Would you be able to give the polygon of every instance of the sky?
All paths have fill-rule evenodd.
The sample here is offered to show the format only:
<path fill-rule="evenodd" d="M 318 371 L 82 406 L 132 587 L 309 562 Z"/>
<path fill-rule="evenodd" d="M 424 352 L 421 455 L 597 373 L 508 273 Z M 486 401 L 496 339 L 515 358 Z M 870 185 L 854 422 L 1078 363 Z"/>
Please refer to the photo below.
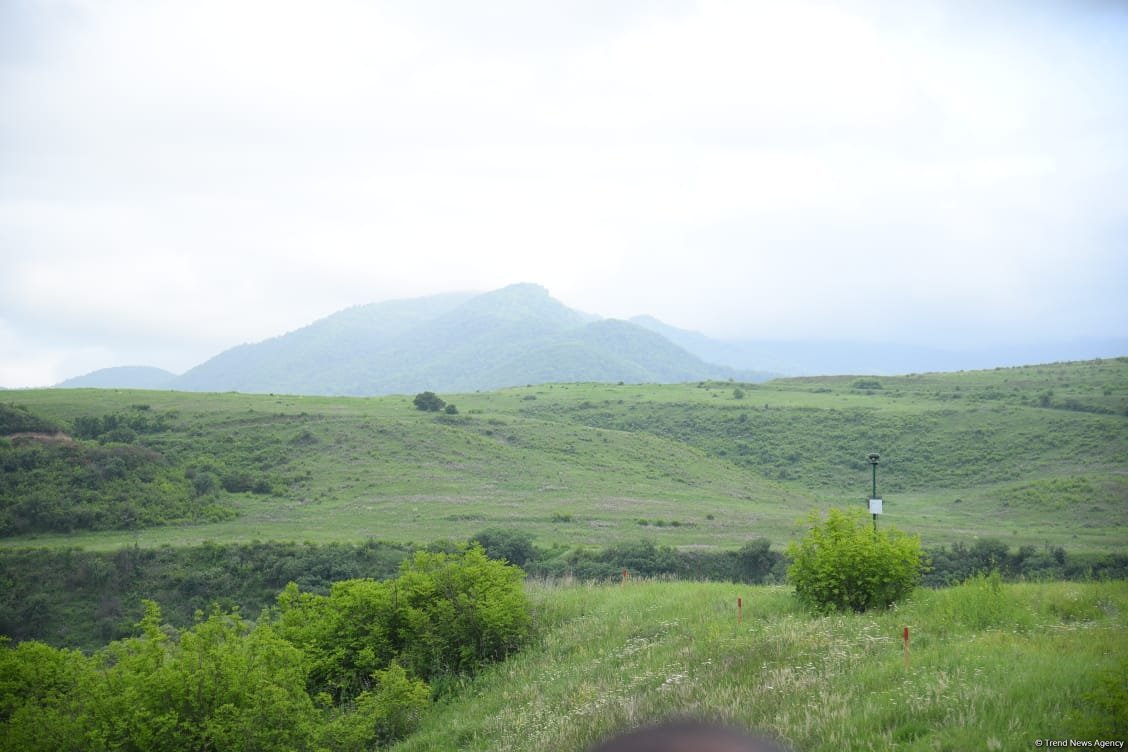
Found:
<path fill-rule="evenodd" d="M 517 282 L 538 282 L 568 306 L 613 318 L 649 314 L 669 323 L 724 338 L 851 340 L 948 347 L 1128 336 L 1128 3 L 1076 0 L 841 2 L 526 0 L 359 2 L 342 0 L 0 0 L 0 387 L 48 385 L 101 367 L 145 364 L 180 372 L 229 347 L 278 335 L 351 305 L 451 291 L 486 291 Z"/>

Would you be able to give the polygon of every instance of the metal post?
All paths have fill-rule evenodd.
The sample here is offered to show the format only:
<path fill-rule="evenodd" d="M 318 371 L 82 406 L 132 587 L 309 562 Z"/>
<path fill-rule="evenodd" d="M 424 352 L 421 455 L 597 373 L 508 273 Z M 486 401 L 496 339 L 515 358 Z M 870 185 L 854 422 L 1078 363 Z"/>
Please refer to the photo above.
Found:
<path fill-rule="evenodd" d="M 879 455 L 876 453 L 870 453 L 867 457 L 872 467 L 872 492 L 870 498 L 874 499 L 878 498 L 876 490 L 876 472 L 879 459 Z M 872 512 L 873 525 L 875 537 L 877 534 L 877 514 Z"/>
<path fill-rule="evenodd" d="M 871 498 L 877 499 L 876 488 L 876 476 L 877 462 L 875 461 L 872 465 L 872 475 L 873 477 L 872 494 Z M 873 520 L 874 535 L 877 536 L 877 517 L 876 513 L 871 515 Z"/>

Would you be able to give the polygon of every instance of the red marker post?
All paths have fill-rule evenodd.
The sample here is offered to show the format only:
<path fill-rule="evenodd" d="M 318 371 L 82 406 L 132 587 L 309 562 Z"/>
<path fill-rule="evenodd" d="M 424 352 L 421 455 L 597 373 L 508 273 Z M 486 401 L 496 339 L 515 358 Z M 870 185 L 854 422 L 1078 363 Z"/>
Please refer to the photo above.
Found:
<path fill-rule="evenodd" d="M 742 623 L 742 597 L 738 597 L 737 601 L 738 609 L 738 623 Z"/>
<path fill-rule="evenodd" d="M 909 669 L 909 629 L 906 625 L 903 630 L 903 643 L 904 667 L 906 671 Z"/>
<path fill-rule="evenodd" d="M 625 567 L 622 571 L 622 581 L 621 586 L 625 585 L 626 582 L 629 576 L 628 571 Z"/>

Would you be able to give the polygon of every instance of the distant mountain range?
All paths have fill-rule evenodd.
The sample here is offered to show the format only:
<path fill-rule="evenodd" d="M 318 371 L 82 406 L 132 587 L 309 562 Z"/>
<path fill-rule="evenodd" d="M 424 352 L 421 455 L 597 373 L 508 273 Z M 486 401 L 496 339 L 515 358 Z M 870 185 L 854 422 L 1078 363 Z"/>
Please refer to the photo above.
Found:
<path fill-rule="evenodd" d="M 1116 357 L 1128 354 L 1128 338 L 1082 339 L 973 348 L 950 349 L 889 343 L 829 341 L 716 340 L 697 332 L 676 328 L 649 316 L 636 316 L 629 321 L 658 333 L 699 358 L 738 369 L 754 369 L 788 376 L 853 374 L 862 375 L 900 375 L 913 373 L 958 371 Z"/>
<path fill-rule="evenodd" d="M 175 373 L 162 369 L 148 366 L 120 366 L 101 369 L 63 381 L 55 386 L 63 388 L 119 388 L 156 389 L 171 388 L 170 384 L 177 378 Z"/>
<path fill-rule="evenodd" d="M 604 319 L 566 307 L 538 285 L 520 284 L 483 294 L 448 294 L 354 306 L 279 337 L 231 348 L 178 376 L 159 368 L 136 366 L 104 369 L 59 383 L 59 387 L 103 387 L 339 395 L 374 395 L 433 391 L 450 392 L 485 390 L 535 383 L 588 381 L 642 383 L 667 383 L 713 379 L 761 381 L 776 375 L 877 374 L 946 371 L 1116 356 L 1128 353 L 1128 339 L 959 352 L 891 344 L 822 342 L 726 341 L 672 326 L 646 315 L 627 321 Z"/>
<path fill-rule="evenodd" d="M 597 381 L 601 382 L 668 383 L 706 379 L 765 380 L 769 375 L 707 363 L 654 331 L 630 322 L 603 319 L 563 306 L 538 285 L 518 284 L 485 294 L 450 294 L 352 307 L 282 336 L 232 348 L 177 376 L 157 368 L 107 368 L 59 384 L 63 387 L 123 387 L 210 391 L 344 395 L 380 395 L 430 390 L 448 392 L 486 390 L 533 383 Z"/>

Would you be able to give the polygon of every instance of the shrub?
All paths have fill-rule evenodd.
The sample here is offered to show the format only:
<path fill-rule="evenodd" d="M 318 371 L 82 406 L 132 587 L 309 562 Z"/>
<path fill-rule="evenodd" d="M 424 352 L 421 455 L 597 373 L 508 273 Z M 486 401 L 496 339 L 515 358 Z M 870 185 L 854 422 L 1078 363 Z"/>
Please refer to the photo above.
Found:
<path fill-rule="evenodd" d="M 480 544 L 490 559 L 507 561 L 512 564 L 523 567 L 526 563 L 537 559 L 537 551 L 532 542 L 532 537 L 527 533 L 512 530 L 497 528 L 490 528 L 477 534 L 471 541 Z"/>
<path fill-rule="evenodd" d="M 432 391 L 425 391 L 416 395 L 413 400 L 416 409 L 423 411 L 438 412 L 442 410 L 447 403 Z"/>
<path fill-rule="evenodd" d="M 529 606 L 523 587 L 524 573 L 519 568 L 488 559 L 481 547 L 474 546 L 457 555 L 419 552 L 403 563 L 400 577 L 395 582 L 399 624 L 398 634 L 403 640 L 401 656 L 404 664 L 413 674 L 429 679 L 446 675 L 470 672 L 487 663 L 504 658 L 525 642 L 532 630 Z"/>
<path fill-rule="evenodd" d="M 824 518 L 817 512 L 810 514 L 808 534 L 800 542 L 791 542 L 788 552 L 793 562 L 787 575 L 800 599 L 821 611 L 864 611 L 871 608 L 888 606 L 910 593 L 921 579 L 923 563 L 919 539 L 890 528 L 875 533 L 863 509 L 845 511 L 833 507 Z"/>

